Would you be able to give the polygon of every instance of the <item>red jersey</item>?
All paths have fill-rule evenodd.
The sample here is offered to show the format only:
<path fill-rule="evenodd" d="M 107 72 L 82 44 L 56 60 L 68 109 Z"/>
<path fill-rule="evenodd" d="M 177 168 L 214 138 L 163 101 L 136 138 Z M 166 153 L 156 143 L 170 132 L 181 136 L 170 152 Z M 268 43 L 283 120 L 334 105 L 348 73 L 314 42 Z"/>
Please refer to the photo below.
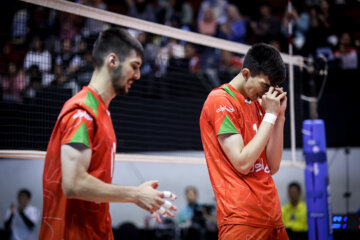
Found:
<path fill-rule="evenodd" d="M 204 104 L 200 119 L 201 137 L 209 173 L 217 204 L 217 213 L 218 227 L 228 224 L 237 224 L 268 228 L 272 227 L 277 228 L 283 226 L 281 215 L 281 208 L 277 190 L 270 173 L 264 149 L 248 174 L 244 175 L 238 172 L 227 158 L 218 141 L 218 135 L 228 133 L 241 134 L 245 146 L 249 143 L 256 133 L 264 114 L 263 110 L 258 102 L 247 101 L 242 95 L 229 84 L 225 84 L 219 88 L 212 90 Z"/>
<path fill-rule="evenodd" d="M 91 161 L 88 169 L 88 173 L 106 183 L 111 183 L 112 179 L 116 147 L 116 139 L 110 115 L 106 105 L 97 93 L 88 87 L 84 87 L 81 91 L 66 102 L 59 116 L 49 142 L 45 162 L 43 177 L 43 213 L 41 229 L 39 239 L 113 239 L 109 209 L 109 203 L 92 202 L 74 199 L 68 199 L 64 194 L 62 190 L 61 151 L 61 145 L 71 143 L 81 143 L 92 149 Z"/>

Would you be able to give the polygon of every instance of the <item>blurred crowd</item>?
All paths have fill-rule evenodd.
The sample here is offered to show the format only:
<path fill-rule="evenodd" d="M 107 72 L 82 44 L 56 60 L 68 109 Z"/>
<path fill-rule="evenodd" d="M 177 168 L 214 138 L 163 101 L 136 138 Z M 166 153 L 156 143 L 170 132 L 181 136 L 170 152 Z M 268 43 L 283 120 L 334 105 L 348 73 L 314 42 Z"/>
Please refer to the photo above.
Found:
<path fill-rule="evenodd" d="M 292 24 L 294 53 L 311 58 L 323 58 L 330 62 L 330 67 L 334 69 L 359 69 L 360 27 L 360 10 L 358 1 L 344 0 L 293 0 L 291 13 L 287 8 L 287 1 L 266 1 L 196 0 L 192 1 L 178 0 L 124 0 L 120 1 L 108 0 L 76 0 L 75 2 L 97 8 L 127 15 L 135 18 L 158 23 L 227 40 L 250 45 L 259 42 L 269 43 L 284 53 L 288 51 L 289 38 L 288 25 Z M 96 20 L 20 2 L 15 2 L 7 13 L 10 17 L 0 40 L 0 76 L 3 100 L 18 102 L 31 101 L 39 89 L 50 88 L 68 88 L 73 94 L 90 81 L 92 70 L 92 58 L 91 53 L 92 45 L 99 32 L 108 27 L 109 24 Z M 135 30 L 128 30 L 143 44 L 145 52 L 142 70 L 142 78 L 147 80 L 147 91 L 154 95 L 172 94 L 172 88 L 181 93 L 181 82 L 173 78 L 186 78 L 189 84 L 196 83 L 207 91 L 227 81 L 240 71 L 242 64 L 242 56 L 226 51 L 207 47 Z"/>

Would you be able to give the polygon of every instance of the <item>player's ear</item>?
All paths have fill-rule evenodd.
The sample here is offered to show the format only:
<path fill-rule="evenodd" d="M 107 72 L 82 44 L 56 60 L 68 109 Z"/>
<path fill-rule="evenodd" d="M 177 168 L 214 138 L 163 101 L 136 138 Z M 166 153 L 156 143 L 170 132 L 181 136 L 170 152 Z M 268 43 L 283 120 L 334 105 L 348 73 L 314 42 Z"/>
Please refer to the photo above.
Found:
<path fill-rule="evenodd" d="M 243 77 L 245 80 L 246 82 L 248 79 L 251 75 L 250 70 L 247 68 L 243 68 L 241 73 Z"/>
<path fill-rule="evenodd" d="M 117 68 L 119 64 L 119 60 L 116 54 L 114 53 L 109 53 L 106 59 L 106 62 L 108 66 L 112 69 L 113 69 Z"/>

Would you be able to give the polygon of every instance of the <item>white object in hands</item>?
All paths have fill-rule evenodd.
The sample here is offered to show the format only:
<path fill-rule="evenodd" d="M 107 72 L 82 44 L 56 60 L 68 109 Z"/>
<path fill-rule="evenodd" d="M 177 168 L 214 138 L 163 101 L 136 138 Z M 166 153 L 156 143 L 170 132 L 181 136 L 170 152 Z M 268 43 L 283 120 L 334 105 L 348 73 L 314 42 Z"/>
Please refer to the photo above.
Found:
<path fill-rule="evenodd" d="M 160 221 L 160 217 L 159 214 L 160 214 L 164 217 L 170 216 L 169 215 L 165 208 L 169 209 L 169 210 L 174 207 L 175 207 L 172 203 L 167 200 L 165 200 L 163 205 L 162 205 L 158 211 L 152 213 L 152 219 L 154 219 L 158 221 L 158 222 Z M 177 199 L 177 196 L 171 192 L 169 191 L 164 191 L 163 194 L 164 194 L 164 198 L 168 198 L 173 201 Z"/>
<path fill-rule="evenodd" d="M 177 196 L 169 191 L 164 191 L 163 194 L 164 194 L 164 198 L 169 198 L 173 201 L 177 199 Z"/>

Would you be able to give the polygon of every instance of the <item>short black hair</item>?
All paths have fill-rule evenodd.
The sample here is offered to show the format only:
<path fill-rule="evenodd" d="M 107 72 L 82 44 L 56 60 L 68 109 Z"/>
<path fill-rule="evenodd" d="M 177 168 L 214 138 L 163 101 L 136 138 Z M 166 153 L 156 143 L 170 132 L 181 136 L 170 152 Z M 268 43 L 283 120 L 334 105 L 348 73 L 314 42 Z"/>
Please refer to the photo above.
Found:
<path fill-rule="evenodd" d="M 249 69 L 252 77 L 262 74 L 266 75 L 269 78 L 271 85 L 275 86 L 281 84 L 285 80 L 286 72 L 286 68 L 284 63 L 279 52 L 273 47 L 267 44 L 259 43 L 252 46 L 248 51 L 245 57 L 243 64 L 242 69 L 247 68 Z"/>
<path fill-rule="evenodd" d="M 18 196 L 19 198 L 20 196 L 20 195 L 24 194 L 25 196 L 26 194 L 28 198 L 31 199 L 31 192 L 27 189 L 21 189 L 20 191 L 19 189 Z"/>
<path fill-rule="evenodd" d="M 291 182 L 288 187 L 288 189 L 293 188 L 291 187 L 296 187 L 300 193 L 301 191 L 301 187 L 299 183 L 297 182 Z"/>
<path fill-rule="evenodd" d="M 141 57 L 143 57 L 143 53 L 144 51 L 142 46 L 138 40 L 133 37 L 125 30 L 117 27 L 113 27 L 108 29 L 101 32 L 98 37 L 94 44 L 92 53 L 94 66 L 95 68 L 99 68 L 104 64 L 104 59 L 109 53 L 114 52 L 118 57 L 120 61 L 124 61 L 124 60 L 129 54 L 131 50 L 135 50 L 137 54 Z"/>

